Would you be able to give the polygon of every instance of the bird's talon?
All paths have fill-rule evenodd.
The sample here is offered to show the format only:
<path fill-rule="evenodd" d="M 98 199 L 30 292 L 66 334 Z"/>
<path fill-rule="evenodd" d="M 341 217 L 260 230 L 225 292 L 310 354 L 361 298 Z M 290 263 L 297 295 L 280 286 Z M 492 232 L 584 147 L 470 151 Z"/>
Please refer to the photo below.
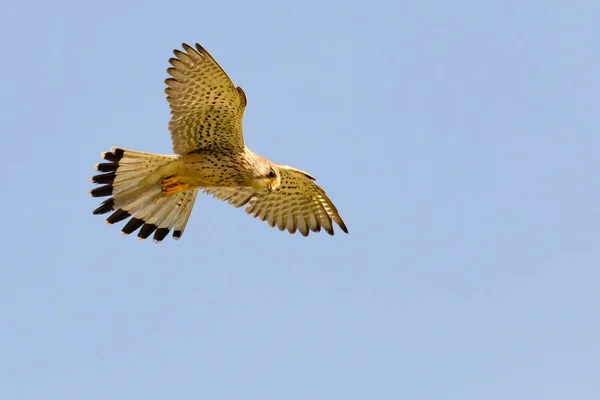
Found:
<path fill-rule="evenodd" d="M 186 190 L 190 186 L 187 184 L 185 184 L 178 181 L 176 177 L 171 176 L 164 179 L 161 183 L 161 189 L 163 196 L 167 196 L 176 193 Z"/>

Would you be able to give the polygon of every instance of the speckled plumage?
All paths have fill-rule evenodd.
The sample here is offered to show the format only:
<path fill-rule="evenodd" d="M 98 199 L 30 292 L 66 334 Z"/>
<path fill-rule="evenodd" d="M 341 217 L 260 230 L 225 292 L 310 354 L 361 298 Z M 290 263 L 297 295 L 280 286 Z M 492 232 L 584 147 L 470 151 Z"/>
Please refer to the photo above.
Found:
<path fill-rule="evenodd" d="M 131 218 L 121 231 L 127 235 L 139 229 L 138 237 L 143 240 L 153 234 L 154 240 L 160 242 L 172 229 L 174 238 L 181 237 L 190 215 L 197 193 L 201 190 L 237 207 L 246 206 L 246 212 L 282 230 L 286 229 L 291 233 L 299 232 L 305 236 L 322 228 L 333 236 L 333 221 L 347 234 L 347 229 L 332 202 L 309 174 L 287 166 L 276 164 L 244 147 L 242 121 L 247 99 L 241 88 L 236 87 L 216 61 L 198 44 L 193 48 L 183 43 L 183 51 L 174 50 L 175 58 L 170 58 L 166 92 L 172 116 L 169 126 L 176 156 L 160 155 L 116 148 L 101 155 L 107 162 L 96 165 L 96 169 L 102 173 L 91 178 L 92 182 L 103 185 L 90 192 L 95 197 L 112 196 L 95 210 L 95 214 L 113 213 L 106 220 L 111 224 Z"/>
<path fill-rule="evenodd" d="M 170 105 L 172 117 L 168 127 L 171 132 L 174 152 L 178 154 L 185 154 L 198 148 L 226 152 L 241 152 L 244 148 L 242 129 L 242 121 L 247 99 L 241 88 L 236 87 L 216 61 L 198 43 L 195 49 L 183 43 L 184 52 L 175 49 L 176 58 L 168 60 L 172 67 L 166 70 L 172 78 L 165 79 L 167 99 Z"/>

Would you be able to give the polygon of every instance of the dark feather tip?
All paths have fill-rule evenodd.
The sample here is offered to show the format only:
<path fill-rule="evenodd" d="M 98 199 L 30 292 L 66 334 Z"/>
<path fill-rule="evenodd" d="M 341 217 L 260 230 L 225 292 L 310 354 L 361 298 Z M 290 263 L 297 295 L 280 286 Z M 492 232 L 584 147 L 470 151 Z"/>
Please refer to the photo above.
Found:
<path fill-rule="evenodd" d="M 169 228 L 159 228 L 159 230 L 158 228 L 154 234 L 153 239 L 157 243 L 163 240 L 168 234 L 170 230 Z"/>
<path fill-rule="evenodd" d="M 96 215 L 100 214 L 104 214 L 109 212 L 113 210 L 114 204 L 114 200 L 115 199 L 111 198 L 102 203 L 102 204 L 92 212 Z"/>
<path fill-rule="evenodd" d="M 112 224 L 119 222 L 128 218 L 130 215 L 128 212 L 122 209 L 119 209 L 114 213 L 106 219 L 107 223 Z"/>
<path fill-rule="evenodd" d="M 138 238 L 143 239 L 145 239 L 149 237 L 157 228 L 157 226 L 153 224 L 149 224 L 145 223 L 141 228 L 138 234 Z"/>
<path fill-rule="evenodd" d="M 349 233 L 347 228 L 345 224 L 343 222 L 337 225 L 339 225 L 339 226 L 342 230 L 344 232 L 347 234 Z"/>
<path fill-rule="evenodd" d="M 103 197 L 112 195 L 112 185 L 106 185 L 94 189 L 90 192 L 93 198 L 94 197 Z"/>
<path fill-rule="evenodd" d="M 102 153 L 102 158 L 109 161 L 117 163 L 120 161 L 124 154 L 124 150 L 119 148 L 113 148 L 112 151 Z"/>
<path fill-rule="evenodd" d="M 135 218 L 131 218 L 126 225 L 122 228 L 122 233 L 126 235 L 133 233 L 135 231 L 145 223 L 142 219 Z"/>
<path fill-rule="evenodd" d="M 101 172 L 112 172 L 117 170 L 119 166 L 117 163 L 101 163 L 96 165 L 96 169 Z"/>
<path fill-rule="evenodd" d="M 102 184 L 112 184 L 116 176 L 115 172 L 109 172 L 111 173 L 99 174 L 92 177 L 92 181 L 93 183 Z"/>

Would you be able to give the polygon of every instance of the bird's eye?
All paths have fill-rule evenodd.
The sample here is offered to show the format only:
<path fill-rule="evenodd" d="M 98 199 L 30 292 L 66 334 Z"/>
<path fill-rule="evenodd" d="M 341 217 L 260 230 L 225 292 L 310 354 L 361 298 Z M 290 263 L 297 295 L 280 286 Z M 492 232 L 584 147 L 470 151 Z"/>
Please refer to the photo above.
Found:
<path fill-rule="evenodd" d="M 271 169 L 268 176 L 270 178 L 275 178 L 276 176 L 276 174 L 274 170 L 272 169 Z"/>

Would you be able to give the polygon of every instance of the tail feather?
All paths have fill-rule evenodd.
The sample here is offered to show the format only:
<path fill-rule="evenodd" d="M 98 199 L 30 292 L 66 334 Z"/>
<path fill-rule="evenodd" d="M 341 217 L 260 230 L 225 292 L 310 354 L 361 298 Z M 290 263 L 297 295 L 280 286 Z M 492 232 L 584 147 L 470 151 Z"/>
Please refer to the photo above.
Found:
<path fill-rule="evenodd" d="M 178 210 L 177 203 L 179 196 L 171 196 L 170 199 L 171 201 L 167 204 L 166 204 L 164 212 L 157 216 L 156 220 L 153 222 L 158 226 L 165 227 L 169 227 L 169 225 L 176 215 Z"/>
<path fill-rule="evenodd" d="M 194 190 L 192 191 L 184 192 L 184 196 L 181 198 L 181 202 L 179 204 L 179 212 L 173 224 L 174 231 L 172 236 L 176 239 L 180 239 L 185 229 L 187 223 L 191 214 L 193 206 L 197 196 L 198 190 Z"/>
<path fill-rule="evenodd" d="M 124 190 L 116 191 L 113 195 L 115 202 L 115 207 L 124 209 L 127 211 L 131 211 L 136 213 L 141 211 L 144 207 L 152 204 L 152 201 L 158 198 L 162 195 L 161 188 L 156 185 L 148 187 L 141 187 L 137 186 L 125 188 Z"/>
<path fill-rule="evenodd" d="M 198 190 L 185 191 L 166 196 L 163 193 L 159 182 L 143 182 L 147 177 L 158 168 L 176 160 L 178 156 L 171 156 L 140 152 L 113 147 L 110 152 L 102 153 L 102 158 L 108 162 L 96 164 L 95 168 L 101 173 L 92 177 L 91 181 L 102 186 L 91 190 L 92 197 L 101 197 L 112 196 L 94 210 L 93 214 L 102 214 L 111 213 L 106 220 L 109 225 L 131 218 L 122 229 L 124 236 L 139 230 L 137 237 L 144 240 L 154 233 L 153 239 L 157 242 L 162 241 L 173 228 L 173 238 L 179 239 L 182 235 L 189 218 Z"/>

